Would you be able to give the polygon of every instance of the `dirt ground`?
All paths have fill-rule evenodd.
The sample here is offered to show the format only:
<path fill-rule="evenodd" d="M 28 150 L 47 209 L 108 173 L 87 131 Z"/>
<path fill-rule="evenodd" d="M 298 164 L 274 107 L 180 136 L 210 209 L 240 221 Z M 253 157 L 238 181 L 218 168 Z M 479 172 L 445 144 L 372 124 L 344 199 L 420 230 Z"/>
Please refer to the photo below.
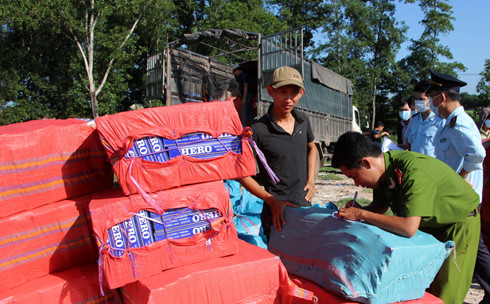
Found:
<path fill-rule="evenodd" d="M 329 176 L 325 173 L 320 173 L 316 183 L 316 195 L 312 203 L 317 203 L 321 205 L 330 202 L 336 202 L 342 199 L 352 199 L 356 191 L 358 191 L 357 199 L 363 199 L 372 200 L 372 190 L 356 186 L 355 185 L 352 179 L 348 179 L 338 171 L 339 172 L 328 172 Z M 473 283 L 465 299 L 464 304 L 478 304 L 483 297 L 483 291 L 478 283 Z M 335 179 L 324 179 L 327 177 L 333 175 Z"/>

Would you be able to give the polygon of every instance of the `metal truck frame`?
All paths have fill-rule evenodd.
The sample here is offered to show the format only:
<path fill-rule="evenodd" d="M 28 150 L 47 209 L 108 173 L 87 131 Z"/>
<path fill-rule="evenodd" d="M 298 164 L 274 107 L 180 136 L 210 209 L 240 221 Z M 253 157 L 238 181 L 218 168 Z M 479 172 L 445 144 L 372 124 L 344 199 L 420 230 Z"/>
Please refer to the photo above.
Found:
<path fill-rule="evenodd" d="M 182 39 L 169 43 L 163 51 L 149 57 L 147 61 L 147 75 L 146 96 L 147 100 L 158 99 L 163 100 L 166 105 L 188 102 L 204 102 L 214 100 L 222 100 L 234 90 L 233 65 L 217 59 L 227 55 L 253 51 L 257 52 L 257 60 L 239 64 L 251 75 L 256 75 L 257 95 L 257 118 L 265 114 L 272 101 L 266 89 L 275 68 L 285 65 L 293 66 L 300 71 L 304 78 L 305 92 L 296 107 L 309 117 L 313 130 L 319 157 L 319 168 L 327 160 L 338 137 L 345 132 L 352 130 L 360 132 L 360 122 L 358 110 L 352 105 L 353 86 L 349 80 L 318 64 L 305 59 L 303 51 L 303 28 L 263 36 L 258 33 L 252 33 L 234 29 L 222 30 L 211 30 L 184 36 Z M 196 43 L 205 43 L 211 39 L 235 44 L 240 48 L 214 56 L 206 56 L 187 50 L 181 46 Z M 239 39 L 255 40 L 256 43 L 245 45 L 235 41 Z"/>

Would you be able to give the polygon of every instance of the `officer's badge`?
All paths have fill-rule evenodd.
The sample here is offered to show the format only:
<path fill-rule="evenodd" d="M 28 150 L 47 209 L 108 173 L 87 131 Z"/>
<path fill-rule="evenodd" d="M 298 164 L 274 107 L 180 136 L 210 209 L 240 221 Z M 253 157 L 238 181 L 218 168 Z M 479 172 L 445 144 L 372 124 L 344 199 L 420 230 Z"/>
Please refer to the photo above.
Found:
<path fill-rule="evenodd" d="M 451 128 L 455 126 L 456 125 L 457 117 L 458 116 L 454 116 L 451 120 L 449 126 Z"/>

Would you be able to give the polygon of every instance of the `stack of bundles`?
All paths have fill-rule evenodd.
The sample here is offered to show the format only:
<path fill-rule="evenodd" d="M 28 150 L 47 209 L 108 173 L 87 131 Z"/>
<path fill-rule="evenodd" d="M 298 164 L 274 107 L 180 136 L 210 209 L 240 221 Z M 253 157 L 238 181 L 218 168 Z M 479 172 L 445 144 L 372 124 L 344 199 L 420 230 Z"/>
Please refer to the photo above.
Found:
<path fill-rule="evenodd" d="M 91 217 L 99 248 L 99 274 L 102 289 L 119 288 L 125 295 L 124 303 L 161 303 L 163 298 L 166 303 L 173 299 L 180 303 L 256 303 L 255 299 L 262 299 L 261 303 L 277 303 L 282 295 L 304 294 L 303 290 L 298 288 L 287 279 L 286 271 L 282 272 L 284 280 L 278 280 L 279 258 L 269 255 L 250 264 L 250 257 L 256 256 L 256 252 L 237 247 L 238 237 L 233 221 L 233 212 L 223 179 L 233 179 L 254 175 L 256 167 L 253 153 L 242 133 L 240 120 L 231 100 L 226 102 L 192 103 L 139 110 L 101 117 L 96 120 L 102 143 L 110 159 L 122 189 L 100 193 L 90 203 Z M 263 278 L 266 284 L 262 281 L 257 281 L 257 277 Z M 217 279 L 222 276 L 227 278 L 222 281 Z M 312 300 L 311 294 L 307 294 L 306 298 Z M 229 276 L 222 275 L 229 272 Z"/>
<path fill-rule="evenodd" d="M 422 298 L 439 269 L 454 247 L 454 242 L 442 243 L 430 235 L 419 231 L 411 238 L 402 237 L 365 223 L 342 220 L 332 217 L 331 210 L 317 207 L 308 208 L 285 208 L 285 218 L 287 223 L 280 232 L 272 229 L 269 250 L 281 258 L 289 273 L 305 278 L 323 287 L 327 290 L 351 300 L 366 303 L 390 303 Z"/>
<path fill-rule="evenodd" d="M 233 220 L 237 230 L 239 238 L 251 244 L 267 249 L 266 238 L 261 223 L 261 214 L 264 202 L 250 193 L 250 192 L 243 188 L 239 182 L 232 180 L 226 180 L 225 182 L 227 189 L 230 194 L 230 197 L 233 208 L 234 216 Z"/>
<path fill-rule="evenodd" d="M 153 192 L 185 185 L 255 175 L 256 167 L 252 150 L 242 135 L 242 125 L 231 101 L 223 102 L 191 103 L 120 113 L 97 118 L 96 122 L 102 142 L 111 161 L 116 175 L 123 190 L 126 195 L 145 192 Z"/>
<path fill-rule="evenodd" d="M 40 120 L 0 127 L 0 138 L 4 144 L 0 152 L 2 162 L 0 168 L 1 189 L 0 198 L 0 303 L 64 303 L 72 301 L 80 303 L 111 303 L 120 301 L 117 293 L 110 293 L 102 297 L 99 292 L 96 267 L 97 251 L 95 240 L 90 228 L 90 218 L 88 207 L 93 192 L 113 187 L 113 173 L 95 129 L 89 122 L 75 119 L 67 120 Z"/>
<path fill-rule="evenodd" d="M 153 304 L 164 303 L 168 304 L 195 303 L 237 304 L 250 303 L 275 303 L 280 304 L 295 303 L 300 300 L 304 303 L 313 303 L 313 295 L 307 291 L 298 287 L 290 281 L 286 270 L 278 257 L 264 249 L 239 240 L 238 248 L 239 252 L 235 255 L 215 259 L 211 259 L 181 267 L 168 270 L 160 274 L 125 285 L 119 290 L 124 303 L 142 303 Z"/>
<path fill-rule="evenodd" d="M 0 217 L 6 216 L 69 198 L 73 198 L 111 187 L 113 182 L 113 176 L 96 131 L 88 122 L 76 119 L 60 120 L 49 119 L 9 125 L 0 127 L 0 141 L 2 145 L 0 152 L 0 198 L 1 212 Z"/>
<path fill-rule="evenodd" d="M 150 206 L 139 193 L 126 197 L 119 188 L 101 193 L 94 197 L 90 205 L 93 228 L 100 247 L 99 267 L 104 276 L 107 287 L 111 289 L 157 274 L 167 269 L 237 253 L 237 234 L 232 222 L 233 213 L 230 207 L 229 197 L 222 181 L 185 186 L 158 192 L 151 196 L 156 205 Z"/>

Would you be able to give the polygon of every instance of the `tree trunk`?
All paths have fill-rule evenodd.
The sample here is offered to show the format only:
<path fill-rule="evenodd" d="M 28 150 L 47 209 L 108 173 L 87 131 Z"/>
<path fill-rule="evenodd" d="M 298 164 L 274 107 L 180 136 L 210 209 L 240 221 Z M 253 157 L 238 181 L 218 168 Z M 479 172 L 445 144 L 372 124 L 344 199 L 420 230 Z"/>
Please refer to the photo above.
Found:
<path fill-rule="evenodd" d="M 372 117 L 372 124 L 371 129 L 375 129 L 374 128 L 376 117 L 376 96 L 377 80 L 377 76 L 375 76 L 373 82 L 373 92 L 372 109 L 373 112 Z"/>

